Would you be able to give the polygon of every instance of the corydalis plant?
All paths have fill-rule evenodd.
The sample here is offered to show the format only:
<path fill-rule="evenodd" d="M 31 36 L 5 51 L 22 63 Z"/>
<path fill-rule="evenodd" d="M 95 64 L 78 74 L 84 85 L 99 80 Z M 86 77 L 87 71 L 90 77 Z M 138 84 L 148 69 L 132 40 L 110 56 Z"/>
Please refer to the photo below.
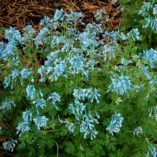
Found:
<path fill-rule="evenodd" d="M 122 157 L 131 146 L 126 142 L 132 140 L 133 134 L 135 142 L 131 145 L 136 145 L 133 152 L 140 151 L 137 147 L 142 143 L 142 148 L 146 137 L 150 137 L 149 129 L 145 125 L 146 123 L 150 127 L 155 128 L 156 124 L 154 120 L 155 114 L 155 108 L 153 108 L 156 100 L 156 89 L 157 85 L 156 80 L 156 49 L 138 47 L 144 38 L 141 34 L 142 30 L 135 28 L 131 29 L 129 32 L 111 31 L 104 30 L 102 24 L 99 23 L 100 13 L 97 14 L 98 18 L 95 22 L 84 25 L 82 19 L 83 13 L 73 12 L 66 13 L 62 10 L 57 10 L 53 18 L 45 17 L 40 21 L 41 30 L 37 31 L 30 25 L 26 26 L 21 32 L 13 28 L 8 29 L 6 35 L 6 40 L 0 43 L 0 59 L 4 66 L 1 71 L 4 85 L 4 90 L 7 94 L 2 93 L 4 99 L 0 102 L 5 102 L 7 96 L 15 100 L 16 106 L 10 103 L 9 111 L 13 108 L 18 110 L 16 116 L 11 112 L 1 112 L 4 119 L 10 118 L 13 123 L 11 136 L 19 135 L 19 150 L 30 156 L 31 153 L 35 156 L 43 156 L 46 147 L 46 156 L 51 156 L 57 146 L 57 153 L 63 155 L 83 156 L 83 152 L 87 156 L 114 156 L 118 154 Z M 152 130 L 151 128 L 151 137 L 156 137 Z M 145 146 L 143 153 L 148 152 Z M 35 149 L 34 154 L 30 151 Z M 112 115 L 115 111 L 120 111 Z M 122 150 L 118 150 L 121 145 Z M 78 26 L 82 26 L 80 30 Z M 81 146 L 77 145 L 81 142 Z M 15 118 L 11 119 L 12 115 Z M 107 147 L 104 151 L 104 146 Z M 125 146 L 125 151 L 122 147 Z M 30 152 L 29 155 L 25 152 Z M 141 126 L 142 128 L 136 126 Z"/>

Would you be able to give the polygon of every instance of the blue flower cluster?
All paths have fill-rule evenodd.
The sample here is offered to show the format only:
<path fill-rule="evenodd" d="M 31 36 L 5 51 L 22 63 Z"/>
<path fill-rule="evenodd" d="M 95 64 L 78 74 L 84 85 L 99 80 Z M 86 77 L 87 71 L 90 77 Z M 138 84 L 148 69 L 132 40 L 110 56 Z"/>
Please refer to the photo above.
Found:
<path fill-rule="evenodd" d="M 156 63 L 157 65 L 157 51 L 156 50 L 151 48 L 152 49 L 148 49 L 144 51 L 143 50 L 143 55 L 144 59 L 148 62 L 146 63 L 151 67 L 149 68 L 154 68 L 155 66 Z"/>
<path fill-rule="evenodd" d="M 58 109 L 57 105 L 56 107 L 56 102 L 60 102 L 60 95 L 58 93 L 54 92 L 55 93 L 50 93 L 48 96 L 47 100 L 51 100 L 52 104 L 55 108 L 57 111 Z"/>
<path fill-rule="evenodd" d="M 80 125 L 80 132 L 84 134 L 84 138 L 86 138 L 88 134 L 89 135 L 90 135 L 92 141 L 95 138 L 98 133 L 96 130 L 95 125 L 99 123 L 97 119 L 98 117 L 99 118 L 98 114 L 96 112 L 95 115 L 97 118 L 95 118 L 91 115 L 90 111 L 88 112 L 86 108 L 87 108 L 87 104 L 86 104 L 80 101 L 86 101 L 84 100 L 89 99 L 91 103 L 92 102 L 95 100 L 98 104 L 99 103 L 99 99 L 100 95 L 97 90 L 98 89 L 90 88 L 84 89 L 80 88 L 78 89 L 74 89 L 73 96 L 75 97 L 75 101 L 74 103 L 70 103 L 68 109 L 74 114 L 75 118 Z"/>
<path fill-rule="evenodd" d="M 78 89 L 74 89 L 73 95 L 77 100 L 81 100 L 84 101 L 85 99 L 89 99 L 91 101 L 89 102 L 97 101 L 95 102 L 99 103 L 99 100 L 100 94 L 99 94 L 97 89 L 95 88 L 86 88 L 84 89 L 80 88 Z"/>
<path fill-rule="evenodd" d="M 13 152 L 14 149 L 17 143 L 17 141 L 11 138 L 12 139 L 10 139 L 7 141 L 3 142 L 3 148 L 6 150 Z"/>
<path fill-rule="evenodd" d="M 36 125 L 39 130 L 42 128 L 46 127 L 48 119 L 49 118 L 44 117 L 46 116 L 41 116 L 37 115 L 33 120 L 34 121 Z"/>
<path fill-rule="evenodd" d="M 79 100 L 75 100 L 75 103 L 70 103 L 68 108 L 69 108 L 70 111 L 74 114 L 75 118 L 79 124 L 80 126 L 80 132 L 84 134 L 84 138 L 86 138 L 88 134 L 89 136 L 90 134 L 91 140 L 96 137 L 97 133 L 98 133 L 95 128 L 95 124 L 98 124 L 99 123 L 97 119 L 93 117 L 90 112 L 88 113 L 86 109 L 86 104 L 83 103 L 78 101 Z M 96 113 L 97 118 L 98 118 L 97 114 Z"/>
<path fill-rule="evenodd" d="M 112 82 L 110 86 L 109 85 L 109 89 L 108 91 L 116 92 L 118 94 L 122 95 L 126 93 L 131 90 L 133 86 L 128 76 L 124 76 L 122 75 L 120 76 L 116 74 L 114 74 L 110 77 Z"/>
<path fill-rule="evenodd" d="M 157 155 L 157 145 L 153 145 L 151 144 L 148 148 L 148 154 L 147 152 L 146 157 L 156 157 Z"/>
<path fill-rule="evenodd" d="M 6 100 L 2 102 L 1 107 L 0 105 L 0 110 L 4 112 L 6 112 L 12 109 L 12 107 L 15 107 L 16 106 L 13 100 L 9 99 L 6 98 Z"/>
<path fill-rule="evenodd" d="M 144 21 L 145 25 L 144 23 L 143 28 L 151 28 L 153 30 L 157 30 L 157 5 L 155 1 L 156 0 L 152 0 L 149 2 L 143 2 L 143 5 L 140 11 L 139 10 L 139 14 L 143 16 L 144 20 Z"/>
<path fill-rule="evenodd" d="M 121 126 L 122 128 L 122 123 L 124 119 L 121 115 L 120 113 L 116 113 L 112 116 L 109 126 L 105 129 L 110 132 L 111 135 L 115 135 L 113 134 L 116 133 L 120 132 Z"/>

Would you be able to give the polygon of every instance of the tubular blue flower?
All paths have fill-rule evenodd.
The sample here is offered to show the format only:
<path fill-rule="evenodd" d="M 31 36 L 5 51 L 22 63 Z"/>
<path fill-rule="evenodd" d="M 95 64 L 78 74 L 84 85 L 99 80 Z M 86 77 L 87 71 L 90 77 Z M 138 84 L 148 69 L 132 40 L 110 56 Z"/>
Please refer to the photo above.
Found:
<path fill-rule="evenodd" d="M 99 99 L 100 95 L 97 90 L 98 89 L 93 88 L 89 88 L 85 89 L 80 88 L 78 89 L 74 89 L 73 95 L 77 100 L 81 100 L 85 101 L 83 100 L 88 99 L 89 99 L 92 103 L 95 99 L 97 103 L 99 103 Z"/>
<path fill-rule="evenodd" d="M 32 73 L 32 68 L 23 68 L 21 71 L 21 75 L 22 79 L 27 79 Z"/>
<path fill-rule="evenodd" d="M 47 60 L 45 62 L 46 67 L 47 66 L 52 63 L 58 58 L 59 54 L 59 52 L 57 51 L 53 52 L 52 52 L 47 56 Z"/>
<path fill-rule="evenodd" d="M 99 10 L 97 11 L 95 16 L 96 20 L 99 20 L 97 21 L 101 20 L 104 14 L 103 10 Z"/>
<path fill-rule="evenodd" d="M 77 100 L 75 100 L 75 103 L 70 103 L 68 107 L 68 108 L 74 115 L 76 119 L 76 120 L 80 120 L 80 117 L 81 119 L 84 112 L 85 112 L 86 106 L 84 103 L 80 102 Z"/>
<path fill-rule="evenodd" d="M 46 100 L 45 102 L 44 98 L 39 98 L 41 99 L 38 99 L 33 102 L 36 106 L 37 107 L 41 107 L 43 109 L 46 105 Z"/>
<path fill-rule="evenodd" d="M 15 140 L 11 138 L 12 139 L 10 139 L 7 141 L 3 142 L 3 144 L 2 144 L 4 149 L 8 151 L 14 152 L 13 151 L 17 143 L 17 140 Z"/>
<path fill-rule="evenodd" d="M 35 93 L 36 91 L 34 85 L 28 85 L 26 89 L 27 97 L 31 98 L 30 99 L 30 100 L 34 100 L 35 98 Z"/>
<path fill-rule="evenodd" d="M 138 14 L 144 16 L 148 15 L 150 10 L 152 7 L 153 6 L 151 2 L 143 2 L 142 8 L 141 9 Z"/>
<path fill-rule="evenodd" d="M 16 106 L 13 100 L 7 99 L 4 101 L 3 100 L 1 107 L 0 105 L 0 110 L 4 111 L 5 112 L 12 109 L 12 107 L 15 107 Z"/>
<path fill-rule="evenodd" d="M 66 21 L 70 24 L 72 24 L 70 25 L 77 23 L 75 22 L 83 24 L 81 17 L 83 16 L 81 12 L 71 11 L 71 13 L 67 14 L 65 14 L 66 18 Z"/>
<path fill-rule="evenodd" d="M 14 53 L 14 49 L 15 51 L 17 44 L 13 41 L 8 42 L 5 46 L 5 47 L 2 52 L 2 58 L 6 61 L 10 56 L 14 56 L 15 54 Z"/>
<path fill-rule="evenodd" d="M 54 21 L 63 20 L 64 10 L 62 9 L 59 10 L 58 8 L 55 12 L 53 19 Z"/>
<path fill-rule="evenodd" d="M 27 122 L 28 123 L 32 121 L 32 112 L 27 110 L 23 112 L 23 118 L 24 122 Z"/>
<path fill-rule="evenodd" d="M 21 39 L 21 35 L 18 29 L 17 31 L 15 28 L 11 27 L 7 30 L 6 29 L 5 38 L 8 39 L 9 42 L 13 40 L 18 41 L 22 40 Z"/>
<path fill-rule="evenodd" d="M 83 120 L 80 125 L 80 132 L 84 134 L 84 138 L 86 139 L 87 135 L 91 134 L 91 139 L 92 141 L 95 137 L 96 139 L 96 136 L 98 133 L 95 128 L 95 124 L 98 124 L 99 123 L 98 120 L 91 116 L 91 114 L 86 114 L 83 116 Z"/>
<path fill-rule="evenodd" d="M 53 81 L 59 80 L 57 79 L 61 76 L 64 76 L 64 73 L 67 67 L 65 61 L 61 61 L 58 65 L 57 63 L 53 69 L 53 72 L 49 77 L 50 80 Z"/>
<path fill-rule="evenodd" d="M 44 117 L 46 116 L 41 116 L 37 115 L 36 118 L 33 119 L 39 131 L 42 127 L 43 128 L 46 127 L 48 119 L 49 118 Z"/>
<path fill-rule="evenodd" d="M 90 88 L 88 91 L 88 95 L 90 95 L 88 97 L 91 101 L 92 103 L 95 99 L 97 103 L 99 103 L 99 99 L 100 95 L 98 92 L 98 90 L 94 88 Z"/>
<path fill-rule="evenodd" d="M 149 112 L 149 116 L 157 121 L 157 105 L 155 106 L 150 108 Z"/>
<path fill-rule="evenodd" d="M 143 57 L 147 62 L 150 67 L 153 68 L 155 67 L 155 64 L 153 63 L 157 63 L 157 51 L 156 50 L 151 48 L 152 49 L 144 50 L 143 53 L 144 56 Z"/>
<path fill-rule="evenodd" d="M 70 122 L 66 122 L 66 126 L 71 134 L 72 133 L 73 133 L 76 127 L 76 125 L 74 123 Z"/>
<path fill-rule="evenodd" d="M 157 15 L 157 4 L 155 4 L 153 8 L 153 14 L 156 15 Z"/>
<path fill-rule="evenodd" d="M 40 74 L 40 80 L 38 81 L 42 82 L 45 82 L 46 80 L 46 67 L 45 66 L 41 66 L 38 70 L 38 74 Z"/>
<path fill-rule="evenodd" d="M 20 135 L 22 135 L 24 133 L 28 132 L 30 129 L 29 124 L 26 122 L 20 122 L 16 128 L 17 132 L 16 133 Z"/>
<path fill-rule="evenodd" d="M 120 36 L 120 39 L 124 41 L 128 39 L 128 38 L 123 32 L 119 32 L 118 30 L 117 35 L 119 38 Z"/>
<path fill-rule="evenodd" d="M 47 100 L 51 100 L 52 103 L 56 110 L 58 110 L 58 107 L 56 106 L 56 102 L 60 102 L 60 95 L 58 93 L 54 92 L 55 93 L 50 93 L 48 96 Z"/>
<path fill-rule="evenodd" d="M 13 69 L 11 76 L 14 81 L 18 76 L 19 76 L 20 72 L 19 70 L 15 69 L 14 71 Z"/>
<path fill-rule="evenodd" d="M 116 133 L 120 132 L 120 128 L 122 127 L 122 123 L 124 119 L 121 115 L 120 113 L 116 113 L 112 116 L 111 121 L 109 125 L 109 126 L 105 129 L 111 133 L 112 136 L 114 134 L 112 133 Z"/>
<path fill-rule="evenodd" d="M 48 28 L 44 27 L 45 28 L 42 28 L 38 34 L 35 39 L 35 44 L 38 49 L 39 45 L 42 45 L 47 43 L 47 36 L 50 35 L 50 30 Z"/>
<path fill-rule="evenodd" d="M 133 63 L 132 60 L 130 60 L 122 58 L 121 63 L 122 64 L 126 66 L 127 65 Z"/>
<path fill-rule="evenodd" d="M 149 71 L 147 66 L 144 66 L 143 68 L 143 72 L 147 78 L 148 79 L 150 80 L 152 77 Z"/>
<path fill-rule="evenodd" d="M 73 57 L 69 58 L 70 68 L 69 66 L 70 73 L 74 75 L 76 74 L 83 73 L 81 72 L 85 71 L 85 67 L 84 62 L 85 58 L 84 60 L 83 56 L 71 56 Z"/>
<path fill-rule="evenodd" d="M 117 76 L 119 75 L 115 74 L 114 75 L 110 77 L 112 81 L 111 85 L 109 87 L 109 91 L 116 92 L 118 94 L 122 95 L 126 93 L 131 90 L 133 85 L 132 84 L 128 76 L 124 76 L 123 75 L 121 76 Z"/>
<path fill-rule="evenodd" d="M 27 41 L 31 41 L 36 34 L 36 30 L 34 29 L 32 25 L 28 25 L 23 28 L 24 32 L 21 39 L 21 40 L 24 45 Z"/>
<path fill-rule="evenodd" d="M 40 25 L 44 27 L 50 28 L 53 27 L 53 19 L 49 18 L 48 16 L 44 16 L 44 18 L 40 20 Z"/>
<path fill-rule="evenodd" d="M 151 144 L 148 148 L 148 152 L 146 156 L 147 157 L 156 157 L 157 155 L 157 145 L 155 145 Z M 150 156 L 150 154 L 151 154 L 151 155 Z"/>
<path fill-rule="evenodd" d="M 4 83 L 4 88 L 10 87 L 9 86 L 11 82 L 11 75 L 9 75 L 5 77 L 4 80 L 3 85 Z"/>
<path fill-rule="evenodd" d="M 127 37 L 132 39 L 133 41 L 137 41 L 141 40 L 140 32 L 139 32 L 138 28 L 136 28 L 132 29 L 128 34 L 127 32 Z"/>
<path fill-rule="evenodd" d="M 0 42 L 0 59 L 2 59 L 3 53 L 3 52 L 5 45 L 3 42 Z"/>

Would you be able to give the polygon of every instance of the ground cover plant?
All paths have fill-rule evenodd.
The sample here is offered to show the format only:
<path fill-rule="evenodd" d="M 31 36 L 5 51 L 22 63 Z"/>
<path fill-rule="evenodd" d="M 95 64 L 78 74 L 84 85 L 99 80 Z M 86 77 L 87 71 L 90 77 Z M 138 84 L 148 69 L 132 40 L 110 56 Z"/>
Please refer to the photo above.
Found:
<path fill-rule="evenodd" d="M 157 4 L 153 0 L 148 2 L 144 2 L 138 12 L 141 19 L 136 27 L 128 28 L 124 31 L 118 30 L 114 31 L 106 30 L 100 22 L 103 19 L 107 24 L 108 20 L 100 9 L 95 16 L 95 21 L 87 24 L 82 21 L 83 13 L 72 11 L 68 14 L 62 9 L 57 9 L 52 19 L 46 16 L 40 21 L 41 29 L 38 33 L 31 25 L 27 25 L 20 31 L 12 27 L 6 30 L 5 35 L 5 40 L 0 42 L 0 63 L 1 67 L 0 72 L 1 82 L 4 88 L 0 93 L 0 118 L 11 125 L 7 128 L 2 124 L 0 128 L 0 134 L 9 137 L 1 144 L 6 153 L 12 152 L 18 157 L 24 156 L 32 157 L 36 156 L 43 157 L 58 156 L 95 157 L 123 157 L 127 156 L 134 157 L 157 157 L 157 98 L 156 94 L 157 86 L 157 48 L 152 38 L 156 36 L 157 30 Z"/>

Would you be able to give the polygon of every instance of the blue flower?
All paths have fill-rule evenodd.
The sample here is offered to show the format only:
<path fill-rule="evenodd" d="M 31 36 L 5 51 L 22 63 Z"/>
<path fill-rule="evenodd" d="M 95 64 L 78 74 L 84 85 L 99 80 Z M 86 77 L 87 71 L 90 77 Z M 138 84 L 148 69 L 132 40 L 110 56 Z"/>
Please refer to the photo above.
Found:
<path fill-rule="evenodd" d="M 112 81 L 111 85 L 109 87 L 109 91 L 112 91 L 117 93 L 118 94 L 122 95 L 126 93 L 132 89 L 132 84 L 128 76 L 125 76 L 121 75 L 123 76 L 119 76 L 116 74 L 110 77 Z"/>
<path fill-rule="evenodd" d="M 55 93 L 50 93 L 47 100 L 52 100 L 52 103 L 55 104 L 57 103 L 55 102 L 60 102 L 60 95 L 58 93 L 54 92 Z"/>
<path fill-rule="evenodd" d="M 59 52 L 57 51 L 53 52 L 51 52 L 47 57 L 47 61 L 45 61 L 45 65 L 47 66 L 52 63 L 58 58 L 59 54 Z"/>
<path fill-rule="evenodd" d="M 45 102 L 44 98 L 39 98 L 41 99 L 38 99 L 33 102 L 36 106 L 37 107 L 41 107 L 43 109 L 46 105 L 46 100 Z"/>
<path fill-rule="evenodd" d="M 20 122 L 16 128 L 17 132 L 16 133 L 21 135 L 22 134 L 29 131 L 30 129 L 28 122 Z"/>
<path fill-rule="evenodd" d="M 18 29 L 17 31 L 15 28 L 11 27 L 7 30 L 6 29 L 5 38 L 8 39 L 9 42 L 13 40 L 18 41 L 22 40 L 21 39 L 21 35 Z"/>
<path fill-rule="evenodd" d="M 122 127 L 122 123 L 124 119 L 121 115 L 120 113 L 116 113 L 112 116 L 109 126 L 105 129 L 111 133 L 112 136 L 114 134 L 112 133 L 116 133 L 120 132 L 120 128 Z"/>
<path fill-rule="evenodd" d="M 17 140 L 15 140 L 11 138 L 12 139 L 7 140 L 9 141 L 3 142 L 3 147 L 5 150 L 13 152 L 14 149 L 17 143 Z"/>
<path fill-rule="evenodd" d="M 149 14 L 149 11 L 152 7 L 153 6 L 151 2 L 143 2 L 143 4 L 141 10 L 139 12 L 140 15 L 145 16 Z"/>
<path fill-rule="evenodd" d="M 137 41 L 141 40 L 140 33 L 138 29 L 139 28 L 136 28 L 132 29 L 128 34 L 127 32 L 127 37 L 132 39 L 133 41 Z"/>
<path fill-rule="evenodd" d="M 4 83 L 4 88 L 10 87 L 9 86 L 11 82 L 11 75 L 9 75 L 5 77 L 4 80 L 3 85 Z"/>
<path fill-rule="evenodd" d="M 54 92 L 55 93 L 50 93 L 48 96 L 47 100 L 51 100 L 51 101 L 53 105 L 56 109 L 57 111 L 58 109 L 57 105 L 56 107 L 56 102 L 60 102 L 60 95 L 58 93 Z"/>
<path fill-rule="evenodd" d="M 26 89 L 27 97 L 28 97 L 32 100 L 36 99 L 35 98 L 35 93 L 36 91 L 34 85 L 28 85 Z"/>
<path fill-rule="evenodd" d="M 46 67 L 45 66 L 41 66 L 38 70 L 38 74 L 40 74 L 40 80 L 38 81 L 42 82 L 45 82 L 46 80 Z"/>
<path fill-rule="evenodd" d="M 0 110 L 4 111 L 5 112 L 12 109 L 12 107 L 15 107 L 16 106 L 13 100 L 7 99 L 4 101 L 3 100 L 1 107 L 0 105 Z"/>
<path fill-rule="evenodd" d="M 73 133 L 76 127 L 76 125 L 75 124 L 71 122 L 67 122 L 66 125 L 66 126 L 71 134 L 72 133 Z"/>
<path fill-rule="evenodd" d="M 48 28 L 44 27 L 45 28 L 42 28 L 38 34 L 35 39 L 35 44 L 38 49 L 39 45 L 42 45 L 47 43 L 47 38 L 50 33 L 50 30 Z"/>
<path fill-rule="evenodd" d="M 13 41 L 9 41 L 11 42 L 7 42 L 9 43 L 5 45 L 5 47 L 2 52 L 2 58 L 6 61 L 10 56 L 14 56 L 15 54 L 14 53 L 14 49 L 15 51 L 17 44 Z"/>
<path fill-rule="evenodd" d="M 156 15 L 157 15 L 157 4 L 155 4 L 153 8 L 153 14 Z"/>
<path fill-rule="evenodd" d="M 119 37 L 124 41 L 128 39 L 128 38 L 123 32 L 119 32 L 118 30 L 117 35 Z"/>
<path fill-rule="evenodd" d="M 146 156 L 147 157 L 156 157 L 157 155 L 157 148 L 156 150 L 157 146 L 157 145 L 153 145 L 151 144 L 148 148 L 148 152 Z M 150 154 L 151 154 L 151 155 L 150 156 Z"/>
<path fill-rule="evenodd" d="M 92 103 L 95 99 L 98 104 L 99 102 L 99 100 L 100 94 L 99 94 L 97 89 L 93 88 L 89 88 L 85 89 L 80 88 L 78 89 L 74 89 L 73 96 L 78 100 L 83 100 L 84 101 L 87 97 Z"/>
<path fill-rule="evenodd" d="M 3 52 L 5 45 L 3 42 L 0 42 L 0 59 L 2 59 Z"/>
<path fill-rule="evenodd" d="M 53 69 L 53 71 L 52 75 L 49 76 L 49 78 L 52 82 L 53 81 L 59 80 L 57 79 L 61 76 L 65 76 L 64 73 L 67 67 L 65 61 L 61 61 L 58 65 L 57 63 Z"/>
<path fill-rule="evenodd" d="M 13 69 L 11 76 L 13 80 L 17 78 L 19 76 L 20 72 L 19 70 L 15 69 L 14 71 Z"/>
<path fill-rule="evenodd" d="M 24 42 L 31 41 L 32 38 L 36 35 L 36 31 L 33 27 L 32 25 L 28 25 L 23 28 L 24 32 L 22 37 L 21 40 L 24 45 L 26 43 Z"/>
<path fill-rule="evenodd" d="M 40 24 L 41 26 L 50 28 L 53 27 L 53 19 L 51 19 L 47 16 L 44 16 L 44 18 L 40 20 Z"/>
<path fill-rule="evenodd" d="M 37 117 L 33 119 L 39 131 L 42 127 L 43 128 L 46 127 L 48 119 L 49 118 L 47 118 L 44 116 L 38 116 L 40 115 L 36 116 Z"/>
<path fill-rule="evenodd" d="M 32 68 L 23 68 L 21 71 L 21 75 L 22 79 L 27 79 L 32 73 Z"/>
<path fill-rule="evenodd" d="M 27 110 L 23 112 L 23 118 L 24 122 L 27 122 L 28 123 L 32 121 L 32 112 Z"/>
<path fill-rule="evenodd" d="M 148 79 L 150 80 L 152 77 L 148 70 L 148 68 L 149 67 L 145 66 L 143 67 L 143 71 L 147 78 Z"/>
<path fill-rule="evenodd" d="M 58 8 L 55 12 L 53 20 L 54 20 L 54 22 L 59 20 L 63 20 L 64 10 L 62 9 L 59 10 Z"/>
<path fill-rule="evenodd" d="M 84 60 L 83 56 L 73 56 L 70 58 L 69 59 L 70 66 L 69 67 L 70 73 L 74 75 L 77 74 L 84 72 L 85 71 L 84 67 L 85 68 L 84 62 L 85 58 Z"/>
<path fill-rule="evenodd" d="M 97 11 L 95 16 L 96 20 L 99 20 L 97 21 L 101 20 L 104 14 L 103 10 L 99 10 Z"/>
<path fill-rule="evenodd" d="M 81 17 L 83 16 L 82 13 L 74 11 L 70 11 L 72 12 L 69 14 L 65 14 L 66 18 L 66 21 L 70 24 L 74 24 L 75 22 L 83 24 Z"/>
<path fill-rule="evenodd" d="M 85 111 L 86 107 L 87 106 L 83 103 L 77 100 L 75 100 L 75 103 L 70 103 L 68 107 L 68 108 L 74 115 L 77 121 L 78 120 L 82 117 L 82 116 Z"/>
<path fill-rule="evenodd" d="M 144 57 L 143 55 L 144 58 L 147 62 L 150 67 L 153 68 L 155 67 L 154 63 L 156 62 L 157 64 L 157 51 L 156 50 L 151 48 L 152 49 L 144 50 L 143 53 Z"/>
<path fill-rule="evenodd" d="M 95 124 L 98 124 L 99 123 L 98 120 L 93 117 L 92 116 L 89 112 L 88 116 L 87 114 L 83 115 L 83 119 L 80 125 L 80 132 L 84 134 L 84 138 L 86 138 L 88 134 L 89 136 L 91 133 L 91 140 L 92 140 L 97 137 L 95 136 L 99 133 L 96 131 Z"/>

